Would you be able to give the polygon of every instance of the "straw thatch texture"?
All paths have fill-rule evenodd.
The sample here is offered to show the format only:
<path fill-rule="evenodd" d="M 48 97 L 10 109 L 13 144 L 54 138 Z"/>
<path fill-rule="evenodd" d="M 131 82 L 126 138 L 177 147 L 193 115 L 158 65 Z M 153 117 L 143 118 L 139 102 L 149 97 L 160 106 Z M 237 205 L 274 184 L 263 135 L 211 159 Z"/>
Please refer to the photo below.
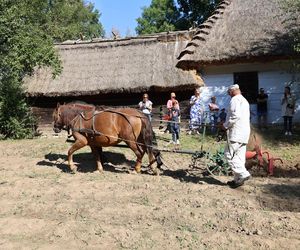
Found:
<path fill-rule="evenodd" d="M 25 85 L 28 96 L 72 96 L 93 95 L 109 93 L 120 93 L 124 92 L 131 93 L 152 90 L 154 89 L 158 91 L 167 90 L 175 90 L 181 88 L 193 88 L 202 84 L 201 79 L 197 78 L 189 72 L 185 72 L 175 67 L 176 59 L 180 53 L 192 36 L 191 32 L 184 32 L 164 33 L 151 36 L 145 36 L 126 39 L 114 40 L 103 40 L 84 42 L 76 42 L 68 41 L 64 43 L 56 45 L 62 61 L 63 73 L 53 80 L 50 69 L 45 68 L 37 69 L 33 76 L 25 78 Z"/>
<path fill-rule="evenodd" d="M 225 63 L 230 61 L 253 60 L 260 59 L 264 60 L 268 57 L 277 57 L 287 56 L 293 54 L 292 43 L 292 28 L 299 28 L 299 20 L 289 20 L 290 14 L 283 10 L 283 1 L 277 0 L 225 0 L 220 5 L 212 16 L 204 23 L 198 27 L 195 34 L 185 49 L 181 52 L 177 66 L 184 69 L 189 69 L 194 68 L 199 69 L 201 64 Z"/>

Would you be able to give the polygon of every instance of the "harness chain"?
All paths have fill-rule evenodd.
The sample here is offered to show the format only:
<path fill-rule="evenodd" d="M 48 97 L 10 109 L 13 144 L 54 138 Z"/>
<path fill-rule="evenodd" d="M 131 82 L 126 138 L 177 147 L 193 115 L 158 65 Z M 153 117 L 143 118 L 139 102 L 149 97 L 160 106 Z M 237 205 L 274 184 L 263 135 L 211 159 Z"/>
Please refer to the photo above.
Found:
<path fill-rule="evenodd" d="M 119 140 L 123 140 L 122 141 L 135 143 L 141 146 L 152 147 L 150 148 L 158 149 L 157 147 L 134 141 L 128 140 L 114 136 L 105 134 L 96 130 L 95 129 L 95 116 L 100 114 L 104 112 L 110 112 L 120 114 L 124 116 L 131 116 L 125 113 L 106 109 L 107 110 L 99 111 L 94 111 L 94 113 L 92 117 L 88 119 L 84 117 L 83 111 L 78 115 L 69 123 L 74 122 L 73 127 L 76 123 L 78 118 L 79 118 L 79 129 L 72 128 L 72 131 L 77 132 L 90 134 L 98 136 L 103 136 Z M 83 119 L 86 121 L 92 119 L 92 129 L 82 128 L 83 127 L 82 123 L 82 119 Z M 134 115 L 135 117 L 143 119 L 149 119 L 146 117 Z"/>

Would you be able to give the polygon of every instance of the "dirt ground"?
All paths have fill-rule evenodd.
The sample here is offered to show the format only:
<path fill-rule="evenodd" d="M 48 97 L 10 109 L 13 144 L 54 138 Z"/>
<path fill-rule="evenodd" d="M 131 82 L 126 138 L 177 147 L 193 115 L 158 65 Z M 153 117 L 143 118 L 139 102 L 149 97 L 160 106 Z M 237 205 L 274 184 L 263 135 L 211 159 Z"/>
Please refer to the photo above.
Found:
<path fill-rule="evenodd" d="M 113 148 L 104 149 L 107 162 L 104 167 L 104 175 L 96 171 L 93 157 L 88 149 L 81 151 L 75 155 L 75 160 L 78 164 L 78 171 L 75 175 L 70 173 L 65 161 L 68 144 L 64 143 L 64 138 L 42 138 L 34 140 L 0 141 L 0 198 L 0 249 L 300 249 L 300 175 L 291 175 L 284 178 L 278 177 L 260 177 L 256 175 L 243 186 L 235 190 L 230 189 L 224 184 L 231 177 L 220 177 L 216 179 L 188 170 L 189 159 L 184 156 L 164 155 L 172 169 L 166 169 L 158 176 L 154 176 L 145 171 L 141 174 L 129 174 L 128 170 L 135 164 L 133 154 L 128 150 L 119 151 Z"/>

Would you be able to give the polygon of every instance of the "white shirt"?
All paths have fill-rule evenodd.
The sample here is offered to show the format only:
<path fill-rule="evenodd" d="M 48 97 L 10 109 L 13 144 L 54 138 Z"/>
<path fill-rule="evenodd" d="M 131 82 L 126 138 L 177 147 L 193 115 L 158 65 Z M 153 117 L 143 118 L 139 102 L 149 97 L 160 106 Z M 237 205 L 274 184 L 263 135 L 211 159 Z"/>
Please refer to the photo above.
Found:
<path fill-rule="evenodd" d="M 139 104 L 139 106 L 140 108 L 144 114 L 151 114 L 152 105 L 153 103 L 149 100 L 148 100 L 144 102 L 142 100 Z"/>
<path fill-rule="evenodd" d="M 224 125 L 225 128 L 228 129 L 228 137 L 229 141 L 237 142 L 242 143 L 248 143 L 249 138 L 250 134 L 250 110 L 248 101 L 240 94 L 237 95 L 232 97 L 230 103 L 229 107 L 227 111 L 227 116 Z"/>
<path fill-rule="evenodd" d="M 290 94 L 285 99 L 284 95 L 281 100 L 282 110 L 282 116 L 288 116 L 293 117 L 294 114 L 295 100 L 294 96 Z"/>

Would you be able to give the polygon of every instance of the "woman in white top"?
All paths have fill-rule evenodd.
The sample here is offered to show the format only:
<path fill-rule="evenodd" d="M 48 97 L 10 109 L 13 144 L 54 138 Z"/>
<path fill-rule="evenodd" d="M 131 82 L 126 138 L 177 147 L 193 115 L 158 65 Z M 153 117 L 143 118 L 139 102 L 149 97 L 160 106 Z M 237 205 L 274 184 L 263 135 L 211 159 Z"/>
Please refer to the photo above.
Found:
<path fill-rule="evenodd" d="M 153 104 L 149 99 L 149 97 L 147 93 L 146 92 L 143 96 L 143 100 L 140 102 L 139 103 L 139 108 L 149 119 L 151 122 L 152 103 Z"/>

